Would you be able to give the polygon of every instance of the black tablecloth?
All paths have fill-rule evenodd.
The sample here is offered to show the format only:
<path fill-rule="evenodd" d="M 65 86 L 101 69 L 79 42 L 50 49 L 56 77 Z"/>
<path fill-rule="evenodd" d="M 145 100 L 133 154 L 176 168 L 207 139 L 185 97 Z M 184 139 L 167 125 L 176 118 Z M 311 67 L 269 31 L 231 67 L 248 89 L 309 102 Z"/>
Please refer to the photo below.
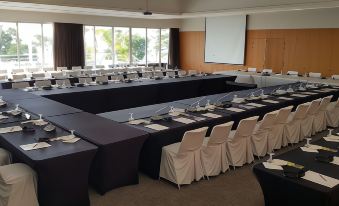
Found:
<path fill-rule="evenodd" d="M 83 112 L 72 114 L 59 116 L 49 117 L 47 119 L 63 128 L 70 130 L 76 130 L 76 133 L 86 140 L 98 146 L 98 151 L 95 157 L 91 168 L 90 179 L 90 183 L 102 194 L 112 189 L 122 186 L 138 183 L 138 171 L 139 153 L 144 142 L 148 135 L 147 133 L 142 131 L 92 114 Z"/>
<path fill-rule="evenodd" d="M 213 94 L 230 91 L 225 81 L 234 81 L 235 77 L 231 76 L 215 75 L 200 77 L 189 77 L 174 79 L 152 80 L 144 80 L 141 82 L 137 81 L 130 83 L 123 83 L 95 86 L 81 87 L 66 89 L 55 89 L 47 91 L 35 91 L 34 94 L 43 96 L 90 113 L 101 113 L 135 107 L 160 103 L 199 96 L 209 94 Z"/>
<path fill-rule="evenodd" d="M 42 130 L 42 127 L 33 126 L 37 129 L 34 133 L 28 133 L 18 132 L 2 134 L 0 136 L 0 146 L 11 152 L 15 162 L 22 162 L 28 165 L 34 169 L 38 176 L 38 194 L 39 204 L 42 206 L 83 206 L 90 205 L 88 193 L 88 179 L 91 163 L 97 149 L 97 147 L 83 140 L 80 140 L 73 144 L 63 143 L 59 141 L 49 142 L 52 146 L 47 148 L 29 151 L 25 151 L 20 148 L 20 145 L 28 144 L 37 142 L 36 138 L 57 137 L 70 134 L 69 133 L 57 127 L 56 133 L 49 134 Z M 0 128 L 19 125 L 19 123 L 1 124 Z"/>
<path fill-rule="evenodd" d="M 268 206 L 272 205 L 277 206 L 293 205 L 298 206 L 302 205 L 319 206 L 335 206 L 339 205 L 339 185 L 333 188 L 329 188 L 312 182 L 307 180 L 299 179 L 293 179 L 285 177 L 282 171 L 268 170 L 261 163 L 254 166 L 253 170 L 260 184 L 264 194 L 265 200 L 265 205 Z M 299 148 L 278 156 L 274 158 L 290 161 L 304 166 L 306 171 L 311 170 L 327 176 L 339 179 L 339 169 L 337 165 L 319 162 L 314 159 L 317 154 L 304 152 Z M 327 142 L 323 140 L 324 139 L 311 144 L 315 144 L 335 149 L 338 149 L 339 143 Z M 333 154 L 339 157 L 339 152 Z"/>

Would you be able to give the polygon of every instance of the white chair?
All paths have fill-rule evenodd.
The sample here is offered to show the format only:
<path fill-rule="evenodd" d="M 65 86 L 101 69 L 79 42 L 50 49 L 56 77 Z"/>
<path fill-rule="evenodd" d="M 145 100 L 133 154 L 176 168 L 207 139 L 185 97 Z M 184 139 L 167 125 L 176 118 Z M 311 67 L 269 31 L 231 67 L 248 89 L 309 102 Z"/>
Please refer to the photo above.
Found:
<path fill-rule="evenodd" d="M 332 75 L 331 78 L 335 80 L 339 80 L 339 75 Z"/>
<path fill-rule="evenodd" d="M 59 78 L 65 78 L 65 76 L 63 72 L 61 71 L 53 71 L 55 72 L 50 72 L 51 77 L 56 78 L 56 79 Z"/>
<path fill-rule="evenodd" d="M 8 78 L 8 76 L 6 75 L 0 75 L 0 80 L 7 80 Z"/>
<path fill-rule="evenodd" d="M 179 70 L 178 73 L 179 76 L 186 76 L 187 74 L 188 73 L 184 70 Z"/>
<path fill-rule="evenodd" d="M 13 80 L 22 80 L 27 78 L 27 75 L 25 74 L 13 74 L 12 76 Z"/>
<path fill-rule="evenodd" d="M 70 69 L 75 70 L 81 70 L 83 68 L 80 66 L 72 66 L 72 68 Z"/>
<path fill-rule="evenodd" d="M 84 75 L 91 76 L 95 74 L 95 71 L 91 70 L 83 70 L 81 73 Z"/>
<path fill-rule="evenodd" d="M 84 84 L 86 84 L 84 83 L 88 84 L 93 81 L 92 78 L 88 77 L 83 77 L 85 78 L 81 78 L 77 79 L 79 80 L 79 83 Z"/>
<path fill-rule="evenodd" d="M 12 85 L 12 89 L 20 89 L 30 87 L 29 82 L 13 82 Z"/>
<path fill-rule="evenodd" d="M 35 86 L 39 87 L 50 86 L 52 85 L 50 84 L 52 84 L 50 80 L 38 80 L 40 81 L 35 81 Z"/>
<path fill-rule="evenodd" d="M 6 75 L 8 73 L 6 69 L 0 69 L 0 73 L 1 75 L 5 74 Z"/>
<path fill-rule="evenodd" d="M 301 136 L 305 138 L 306 137 L 310 137 L 315 134 L 315 122 L 314 124 L 315 115 L 318 109 L 319 109 L 320 103 L 321 100 L 319 99 L 317 100 L 312 101 L 308 109 L 307 110 L 305 118 L 302 120 L 301 125 L 301 130 L 302 134 Z"/>
<path fill-rule="evenodd" d="M 273 151 L 281 148 L 283 144 L 281 143 L 283 142 L 284 128 L 287 123 L 287 120 L 291 111 L 293 108 L 293 106 L 288 106 L 290 107 L 286 107 L 279 110 L 278 111 L 276 118 L 269 132 L 267 142 L 267 152 L 269 153 L 273 152 Z"/>
<path fill-rule="evenodd" d="M 326 117 L 326 112 L 327 108 L 330 103 L 331 100 L 333 96 L 331 95 L 332 96 L 325 97 L 322 99 L 319 107 L 317 113 L 316 111 L 314 122 L 314 132 L 319 132 L 325 130 L 327 126 Z"/>
<path fill-rule="evenodd" d="M 67 70 L 66 73 L 68 77 L 72 77 L 70 76 L 74 77 L 77 77 L 81 75 L 81 74 L 80 70 Z"/>
<path fill-rule="evenodd" d="M 126 75 L 126 78 L 129 79 L 138 79 L 139 77 L 138 73 L 130 73 Z"/>
<path fill-rule="evenodd" d="M 43 70 L 40 68 L 27 68 L 27 72 L 31 73 L 40 72 Z"/>
<path fill-rule="evenodd" d="M 57 67 L 57 71 L 65 71 L 69 68 L 66 67 Z"/>
<path fill-rule="evenodd" d="M 163 77 L 164 75 L 162 71 L 157 71 L 155 72 L 154 72 L 153 76 L 156 77 Z"/>
<path fill-rule="evenodd" d="M 339 98 L 337 101 L 333 102 L 331 102 L 328 106 L 326 110 L 326 121 L 328 126 L 333 127 L 338 127 L 339 125 Z"/>
<path fill-rule="evenodd" d="M 54 71 L 54 68 L 52 67 L 46 67 L 42 69 L 44 70 L 42 71 L 47 72 Z"/>
<path fill-rule="evenodd" d="M 124 80 L 124 76 L 122 75 L 113 75 L 115 76 L 111 76 L 111 80 L 114 81 L 119 81 Z"/>
<path fill-rule="evenodd" d="M 251 140 L 251 136 L 253 132 L 255 126 L 259 117 L 258 116 L 254 116 L 246 119 L 241 120 L 236 130 L 232 130 L 226 142 L 227 154 L 229 160 L 231 165 L 235 168 L 235 166 L 241 166 L 247 163 L 251 163 L 254 160 L 252 147 Z"/>
<path fill-rule="evenodd" d="M 84 66 L 85 71 L 86 70 L 90 70 L 94 68 L 93 66 Z"/>
<path fill-rule="evenodd" d="M 309 77 L 314 78 L 321 78 L 321 73 L 317 73 L 311 72 L 309 73 Z"/>
<path fill-rule="evenodd" d="M 253 154 L 259 158 L 264 156 L 267 154 L 267 150 L 268 146 L 267 145 L 268 141 L 268 137 L 270 130 L 273 125 L 276 118 L 278 112 L 274 111 L 266 114 L 265 115 L 261 121 L 257 122 L 256 126 L 255 127 L 251 138 L 252 142 Z"/>
<path fill-rule="evenodd" d="M 0 148 L 0 166 L 2 166 L 6 165 L 11 164 L 12 159 L 11 156 L 11 155 L 7 150 Z"/>
<path fill-rule="evenodd" d="M 296 76 L 298 76 L 299 72 L 298 74 L 298 71 L 289 71 L 288 70 L 287 75 Z"/>
<path fill-rule="evenodd" d="M 0 205 L 13 206 L 37 206 L 39 205 L 37 197 L 37 176 L 35 172 L 28 166 L 24 164 L 19 163 L 15 164 L 12 164 L 0 167 Z"/>
<path fill-rule="evenodd" d="M 263 68 L 262 73 L 267 73 L 272 74 L 273 72 L 273 70 L 271 69 L 264 69 Z"/>
<path fill-rule="evenodd" d="M 291 112 L 287 120 L 287 124 L 285 124 L 284 129 L 283 145 L 285 146 L 289 143 L 295 144 L 293 143 L 298 143 L 300 139 L 304 139 L 300 136 L 302 135 L 301 129 L 301 125 L 302 121 L 306 116 L 307 109 L 309 108 L 310 103 L 305 103 L 298 106 L 295 112 Z"/>
<path fill-rule="evenodd" d="M 32 77 L 35 78 L 45 78 L 45 73 L 44 72 L 40 72 L 38 73 L 32 73 Z"/>
<path fill-rule="evenodd" d="M 100 71 L 102 75 L 108 74 L 106 75 L 113 74 L 114 74 L 114 69 L 101 69 Z"/>
<path fill-rule="evenodd" d="M 108 77 L 106 76 L 97 76 L 96 78 L 96 82 L 102 82 L 100 83 L 104 82 L 108 82 Z"/>
<path fill-rule="evenodd" d="M 225 172 L 229 169 L 229 165 L 226 153 L 226 141 L 232 128 L 234 121 L 214 126 L 210 135 L 204 139 L 202 148 L 201 157 L 204 170 L 207 177 L 211 176 L 215 176 L 220 174 L 220 172 Z"/>
<path fill-rule="evenodd" d="M 175 71 L 167 71 L 166 74 L 167 77 L 175 77 Z"/>
<path fill-rule="evenodd" d="M 201 159 L 201 149 L 203 141 L 207 131 L 208 127 L 201 128 L 185 132 L 185 133 L 181 142 L 169 145 L 162 148 L 161 161 L 160 168 L 160 172 L 159 176 L 172 182 L 178 185 L 179 190 L 181 184 L 190 184 L 193 180 L 199 181 L 204 175 Z"/>
<path fill-rule="evenodd" d="M 196 75 L 198 72 L 195 70 L 188 70 L 188 75 Z"/>
<path fill-rule="evenodd" d="M 142 72 L 142 77 L 145 78 L 152 78 L 153 76 L 153 72 L 144 72 L 143 74 Z"/>
<path fill-rule="evenodd" d="M 247 71 L 250 72 L 256 72 L 258 70 L 255 68 L 248 68 Z"/>
<path fill-rule="evenodd" d="M 18 74 L 23 73 L 26 71 L 23 69 L 12 69 L 12 74 Z"/>
<path fill-rule="evenodd" d="M 96 65 L 95 68 L 98 69 L 104 69 L 106 67 L 103 65 Z"/>
<path fill-rule="evenodd" d="M 56 80 L 56 85 L 60 86 L 64 86 L 68 87 L 72 86 L 70 80 L 68 79 L 64 79 L 62 80 Z"/>

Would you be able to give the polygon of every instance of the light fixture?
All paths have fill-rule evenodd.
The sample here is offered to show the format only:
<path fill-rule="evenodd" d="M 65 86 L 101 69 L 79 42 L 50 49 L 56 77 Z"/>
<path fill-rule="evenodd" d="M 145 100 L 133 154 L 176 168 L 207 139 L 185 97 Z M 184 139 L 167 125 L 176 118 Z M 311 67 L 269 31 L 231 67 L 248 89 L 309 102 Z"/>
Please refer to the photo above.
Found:
<path fill-rule="evenodd" d="M 146 1 L 146 10 L 142 13 L 145 15 L 152 15 L 152 13 L 153 12 L 149 11 L 148 0 L 144 0 Z"/>

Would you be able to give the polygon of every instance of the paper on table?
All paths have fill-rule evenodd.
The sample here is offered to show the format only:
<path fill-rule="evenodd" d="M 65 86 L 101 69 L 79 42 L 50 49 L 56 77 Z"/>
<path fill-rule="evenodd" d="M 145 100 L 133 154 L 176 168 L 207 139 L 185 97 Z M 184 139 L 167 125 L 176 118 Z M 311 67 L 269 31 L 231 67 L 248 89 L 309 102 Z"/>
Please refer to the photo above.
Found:
<path fill-rule="evenodd" d="M 339 166 L 339 157 L 333 157 L 333 161 L 331 163 Z"/>
<path fill-rule="evenodd" d="M 207 105 L 209 106 L 205 106 L 205 108 L 211 110 L 213 110 L 217 107 L 214 105 Z"/>
<path fill-rule="evenodd" d="M 281 166 L 277 165 L 267 162 L 263 162 L 263 164 L 266 169 L 279 170 L 283 170 L 283 168 Z"/>
<path fill-rule="evenodd" d="M 306 97 L 310 95 L 297 94 L 293 94 L 290 96 L 301 97 Z"/>
<path fill-rule="evenodd" d="M 280 97 L 277 99 L 289 100 L 293 100 L 293 98 L 284 97 Z"/>
<path fill-rule="evenodd" d="M 336 179 L 325 175 L 323 175 L 319 173 L 310 170 L 306 172 L 305 171 L 305 176 L 301 177 L 304 179 L 318 184 L 331 188 L 332 188 L 339 184 L 339 180 Z"/>
<path fill-rule="evenodd" d="M 247 103 L 249 104 L 245 104 L 249 106 L 259 107 L 263 107 L 266 105 L 254 103 Z"/>
<path fill-rule="evenodd" d="M 12 127 L 0 128 L 0 134 L 2 134 L 14 132 L 22 131 L 22 128 L 19 126 L 14 126 Z"/>
<path fill-rule="evenodd" d="M 51 145 L 45 142 L 38 142 L 40 143 L 35 143 L 23 145 L 19 146 L 24 150 L 27 151 L 39 149 L 44 148 L 50 147 Z"/>
<path fill-rule="evenodd" d="M 307 147 L 314 150 L 318 150 L 323 148 L 324 147 L 317 145 L 311 144 Z"/>
<path fill-rule="evenodd" d="M 172 119 L 175 121 L 186 124 L 194 123 L 196 121 L 186 118 L 175 118 L 177 119 Z"/>
<path fill-rule="evenodd" d="M 318 150 L 317 149 L 313 149 L 308 147 L 300 147 L 301 150 L 305 152 L 314 153 L 318 153 Z"/>
<path fill-rule="evenodd" d="M 271 163 L 275 165 L 282 166 L 284 166 L 288 164 L 288 162 L 284 160 L 278 159 L 273 159 Z"/>
<path fill-rule="evenodd" d="M 69 140 L 65 140 L 61 142 L 65 143 L 74 143 L 80 140 L 80 138 L 76 137 L 73 138 Z"/>
<path fill-rule="evenodd" d="M 168 129 L 168 127 L 162 125 L 156 124 L 149 124 L 151 125 L 146 125 L 145 127 L 158 131 L 160 131 Z"/>
<path fill-rule="evenodd" d="M 324 141 L 333 142 L 339 142 L 339 139 L 334 136 L 329 136 L 331 137 L 326 137 L 322 138 L 326 140 Z"/>
<path fill-rule="evenodd" d="M 245 111 L 245 110 L 238 108 L 230 107 L 232 108 L 228 108 L 225 110 L 227 110 L 235 112 L 241 112 Z"/>
<path fill-rule="evenodd" d="M 58 141 L 56 140 L 67 141 L 72 140 L 72 139 L 77 137 L 74 135 L 65 135 L 67 136 L 62 136 L 50 139 L 49 141 Z"/>
<path fill-rule="evenodd" d="M 175 112 L 170 112 L 169 115 L 175 117 L 180 116 L 181 113 L 179 112 L 173 111 Z"/>
<path fill-rule="evenodd" d="M 140 120 L 133 120 L 128 122 L 129 124 L 134 125 L 144 124 L 145 122 L 145 124 L 149 123 L 149 121 L 142 119 L 138 119 Z"/>
<path fill-rule="evenodd" d="M 4 119 L 8 119 L 10 117 L 0 114 L 0 120 Z"/>
<path fill-rule="evenodd" d="M 302 94 L 314 95 L 318 93 L 312 92 L 303 92 Z"/>
<path fill-rule="evenodd" d="M 261 100 L 264 102 L 275 104 L 280 103 L 278 101 L 270 100 Z"/>
<path fill-rule="evenodd" d="M 206 113 L 201 115 L 204 116 L 211 118 L 218 118 L 223 117 L 221 115 L 210 113 Z"/>
<path fill-rule="evenodd" d="M 31 120 L 22 122 L 22 124 L 32 123 L 33 124 L 37 126 L 43 126 L 48 124 L 48 122 L 47 122 L 42 119 L 37 119 L 39 120 Z"/>

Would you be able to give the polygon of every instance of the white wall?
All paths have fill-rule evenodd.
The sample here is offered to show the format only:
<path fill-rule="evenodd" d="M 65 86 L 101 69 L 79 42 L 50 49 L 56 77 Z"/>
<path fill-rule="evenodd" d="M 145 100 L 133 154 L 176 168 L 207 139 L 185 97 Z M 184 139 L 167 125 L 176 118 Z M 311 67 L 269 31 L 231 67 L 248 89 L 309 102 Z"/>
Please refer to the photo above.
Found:
<path fill-rule="evenodd" d="M 258 29 L 283 29 L 322 28 L 339 28 L 339 8 L 334 8 L 332 9 L 320 9 L 297 11 L 279 12 L 271 13 L 253 14 L 249 15 L 248 20 L 247 28 L 251 30 Z M 204 31 L 205 27 L 205 23 L 204 18 L 196 18 L 192 19 L 183 19 L 181 23 L 181 31 Z"/>
<path fill-rule="evenodd" d="M 13 22 L 20 21 L 18 22 L 39 23 L 57 22 L 66 23 L 76 23 L 88 25 L 109 26 L 135 27 L 164 28 L 180 28 L 180 20 L 175 19 L 163 20 L 142 19 L 136 18 L 130 18 L 108 17 L 82 15 L 66 14 L 48 13 L 38 12 L 18 11 L 4 10 L 0 10 L 0 21 L 5 22 Z"/>

